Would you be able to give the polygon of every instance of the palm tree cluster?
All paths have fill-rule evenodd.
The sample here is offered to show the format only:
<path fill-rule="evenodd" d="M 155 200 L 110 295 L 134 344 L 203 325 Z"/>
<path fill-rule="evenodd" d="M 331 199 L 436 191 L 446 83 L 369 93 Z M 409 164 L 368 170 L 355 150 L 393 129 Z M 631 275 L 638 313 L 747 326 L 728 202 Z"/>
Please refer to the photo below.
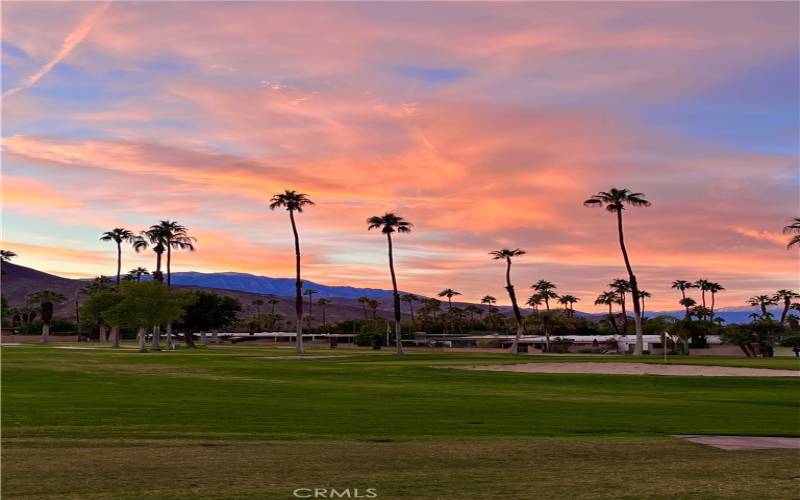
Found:
<path fill-rule="evenodd" d="M 684 307 L 685 313 L 685 319 L 690 320 L 694 317 L 700 320 L 706 320 L 715 321 L 715 313 L 716 297 L 717 293 L 724 291 L 724 287 L 718 283 L 703 279 L 699 279 L 693 282 L 685 280 L 674 280 L 671 287 L 679 291 L 680 295 L 679 304 Z M 687 295 L 687 291 L 691 289 L 699 289 L 701 293 L 701 302 L 699 303 L 693 298 Z M 708 297 L 711 301 L 706 301 Z"/>

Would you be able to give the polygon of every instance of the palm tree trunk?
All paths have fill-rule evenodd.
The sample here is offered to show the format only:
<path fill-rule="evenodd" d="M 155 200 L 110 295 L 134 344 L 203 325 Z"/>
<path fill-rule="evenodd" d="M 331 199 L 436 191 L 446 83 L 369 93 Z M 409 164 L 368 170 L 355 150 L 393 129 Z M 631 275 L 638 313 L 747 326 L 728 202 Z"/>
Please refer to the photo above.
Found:
<path fill-rule="evenodd" d="M 390 232 L 387 233 L 388 251 L 389 267 L 392 281 L 393 291 L 394 321 L 396 344 L 396 354 L 403 354 L 402 341 L 401 339 L 402 333 L 400 329 L 400 320 L 401 316 L 400 305 L 400 297 L 398 291 L 396 276 L 393 261 L 393 246 Z"/>
<path fill-rule="evenodd" d="M 161 350 L 160 345 L 160 326 L 154 326 L 152 330 L 152 350 L 155 351 L 159 351 Z"/>
<path fill-rule="evenodd" d="M 139 349 L 140 352 L 147 352 L 145 334 L 146 336 L 146 331 L 144 327 L 140 327 L 138 330 L 137 334 Z"/>
<path fill-rule="evenodd" d="M 173 350 L 174 346 L 173 347 L 172 329 L 172 325 L 170 321 L 166 326 L 165 347 L 168 350 Z"/>
<path fill-rule="evenodd" d="M 507 284 L 506 288 L 512 303 L 512 307 L 517 325 L 515 337 L 511 350 L 512 353 L 517 354 L 519 351 L 519 344 L 523 329 L 523 324 L 521 314 L 518 305 L 514 288 L 511 282 L 510 276 L 511 264 L 511 259 L 507 257 L 507 265 L 506 278 Z"/>
<path fill-rule="evenodd" d="M 157 281 L 163 283 L 163 275 L 161 271 L 162 263 L 162 255 L 163 251 L 161 252 L 156 252 L 157 259 L 156 266 L 156 270 L 153 274 L 153 278 Z"/>
<path fill-rule="evenodd" d="M 112 347 L 115 348 L 119 348 L 120 346 L 120 327 L 117 325 L 115 325 L 111 327 L 111 333 Z"/>
<path fill-rule="evenodd" d="M 289 210 L 290 218 L 294 239 L 296 259 L 296 299 L 295 303 L 296 309 L 296 352 L 300 353 L 304 353 L 302 321 L 303 311 L 302 289 L 301 270 L 301 259 L 299 237 L 293 212 L 293 210 Z"/>
<path fill-rule="evenodd" d="M 616 320 L 613 314 L 612 305 L 610 301 L 608 305 L 609 306 L 609 310 L 608 314 L 609 316 L 609 320 L 614 330 L 616 335 L 619 335 L 619 329 L 617 325 Z"/>
<path fill-rule="evenodd" d="M 121 241 L 117 241 L 117 262 L 116 285 L 118 289 L 120 285 L 121 273 Z"/>
<path fill-rule="evenodd" d="M 43 322 L 42 325 L 42 343 L 47 344 L 49 340 L 50 328 L 50 323 L 48 322 Z"/>
<path fill-rule="evenodd" d="M 711 291 L 711 300 L 710 317 L 710 321 L 712 321 L 712 323 L 714 318 L 715 300 L 715 292 Z"/>
<path fill-rule="evenodd" d="M 786 319 L 789 310 L 791 306 L 791 300 L 788 296 L 784 298 L 784 307 L 782 311 L 780 319 L 780 323 L 784 323 Z"/>
<path fill-rule="evenodd" d="M 543 322 L 543 328 L 545 335 L 545 352 L 550 352 L 551 348 L 550 342 L 549 323 L 544 321 Z M 549 319 L 550 312 L 549 301 L 547 297 L 545 297 L 546 311 L 546 315 Z"/>
<path fill-rule="evenodd" d="M 167 273 L 167 283 L 168 289 L 171 289 L 171 242 L 168 242 L 167 247 L 167 261 L 166 265 Z"/>
<path fill-rule="evenodd" d="M 643 338 L 638 284 L 632 269 L 626 248 L 624 238 L 624 234 L 622 216 L 622 210 L 618 209 L 617 214 L 619 241 L 626 268 L 628 272 L 634 309 L 634 317 L 636 338 L 636 342 L 634 351 L 634 355 L 643 355 Z"/>

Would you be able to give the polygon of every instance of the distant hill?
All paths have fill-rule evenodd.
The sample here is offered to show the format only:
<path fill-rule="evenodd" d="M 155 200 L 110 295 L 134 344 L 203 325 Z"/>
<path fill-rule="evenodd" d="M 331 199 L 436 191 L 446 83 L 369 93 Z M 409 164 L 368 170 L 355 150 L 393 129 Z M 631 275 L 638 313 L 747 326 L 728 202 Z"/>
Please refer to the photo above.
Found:
<path fill-rule="evenodd" d="M 176 285 L 191 286 L 242 291 L 286 297 L 293 297 L 295 293 L 295 280 L 291 278 L 276 278 L 236 272 L 204 273 L 196 272 L 178 272 L 172 274 L 172 283 Z M 331 298 L 335 297 L 356 299 L 362 296 L 377 299 L 392 297 L 393 291 L 370 288 L 359 288 L 347 286 L 329 286 L 310 281 L 304 281 L 303 290 L 312 289 L 319 292 L 313 296 L 317 299 L 322 297 Z"/>
<path fill-rule="evenodd" d="M 173 285 L 185 289 L 205 290 L 238 298 L 243 306 L 243 314 L 252 314 L 257 308 L 268 313 L 272 308 L 267 305 L 258 307 L 251 304 L 254 300 L 268 296 L 277 296 L 282 300 L 276 307 L 276 311 L 288 317 L 293 317 L 294 278 L 275 278 L 242 273 L 229 272 L 215 273 L 179 272 L 172 275 Z M 63 315 L 74 314 L 74 302 L 77 290 L 86 284 L 86 280 L 76 280 L 57 276 L 7 262 L 2 265 L 5 274 L 1 278 L 2 294 L 13 307 L 23 306 L 28 293 L 45 288 L 61 292 L 69 298 L 68 303 L 57 307 L 56 312 Z M 314 300 L 324 297 L 333 300 L 327 310 L 327 319 L 332 322 L 363 317 L 363 308 L 357 301 L 357 297 L 366 296 L 380 301 L 379 316 L 391 318 L 391 290 L 324 285 L 306 280 L 304 288 L 317 290 Z M 756 307 L 743 306 L 717 309 L 716 315 L 725 319 L 726 323 L 748 323 L 750 314 L 757 311 Z M 684 310 L 646 312 L 647 317 L 666 315 L 678 318 L 684 318 Z M 602 313 L 587 313 L 576 311 L 577 315 L 597 320 L 606 316 Z M 500 306 L 501 311 L 505 314 L 510 314 L 510 306 Z M 780 307 L 769 308 L 777 317 L 780 313 Z M 454 306 L 463 307 L 468 303 L 454 302 Z M 407 316 L 408 307 L 402 307 L 403 317 Z M 314 305 L 314 316 L 318 317 L 318 306 Z"/>

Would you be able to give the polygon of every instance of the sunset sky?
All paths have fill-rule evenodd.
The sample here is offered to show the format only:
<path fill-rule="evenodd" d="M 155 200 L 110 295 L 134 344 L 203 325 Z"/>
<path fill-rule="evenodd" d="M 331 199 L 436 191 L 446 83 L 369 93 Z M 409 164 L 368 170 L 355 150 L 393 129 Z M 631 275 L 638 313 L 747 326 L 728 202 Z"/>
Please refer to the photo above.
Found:
<path fill-rule="evenodd" d="M 672 280 L 705 278 L 725 285 L 719 305 L 742 305 L 747 296 L 798 286 L 799 252 L 787 249 L 780 229 L 799 213 L 799 3 L 388 4 L 170 3 L 2 3 L 3 247 L 19 253 L 16 263 L 72 278 L 114 273 L 114 245 L 98 241 L 99 233 L 117 226 L 140 230 L 163 218 L 181 221 L 198 239 L 198 252 L 177 254 L 173 271 L 237 271 L 285 278 L 293 274 L 292 239 L 286 212 L 271 212 L 266 205 L 271 195 L 288 188 L 308 193 L 318 204 L 299 216 L 306 278 L 323 283 L 390 288 L 383 237 L 366 229 L 365 218 L 393 210 L 416 224 L 413 233 L 397 236 L 396 255 L 400 289 L 429 296 L 449 286 L 473 301 L 489 293 L 505 300 L 503 264 L 489 259 L 489 250 L 521 247 L 529 253 L 515 262 L 513 277 L 521 295 L 540 277 L 557 283 L 560 291 L 581 297 L 577 309 L 594 310 L 593 299 L 614 278 L 625 277 L 612 215 L 581 206 L 585 197 L 614 185 L 644 192 L 653 207 L 625 211 L 631 258 L 642 287 L 653 294 L 649 309 L 677 309 L 677 293 L 668 287 Z M 123 268 L 155 265 L 152 251 L 137 255 L 125 249 Z"/>

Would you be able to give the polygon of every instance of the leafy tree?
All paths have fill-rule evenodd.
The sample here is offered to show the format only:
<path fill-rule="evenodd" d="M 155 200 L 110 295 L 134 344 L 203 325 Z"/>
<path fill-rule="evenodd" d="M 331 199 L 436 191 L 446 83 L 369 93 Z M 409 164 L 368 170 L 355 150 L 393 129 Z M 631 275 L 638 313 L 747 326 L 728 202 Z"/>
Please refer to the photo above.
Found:
<path fill-rule="evenodd" d="M 230 325 L 236 320 L 237 314 L 243 309 L 240 301 L 236 298 L 204 291 L 194 291 L 189 294 L 193 299 L 185 308 L 183 318 L 179 326 L 185 335 L 187 346 L 194 347 L 192 334 L 196 332 L 207 332 L 221 329 Z"/>
<path fill-rule="evenodd" d="M 393 289 L 393 298 L 395 329 L 396 343 L 396 351 L 398 355 L 403 353 L 401 337 L 400 321 L 401 317 L 400 304 L 400 298 L 394 266 L 392 236 L 395 233 L 407 233 L 411 231 L 412 223 L 402 219 L 404 218 L 388 212 L 381 216 L 373 216 L 367 219 L 368 230 L 379 229 L 387 237 L 389 266 Z"/>
<path fill-rule="evenodd" d="M 510 298 L 516 324 L 516 333 L 514 342 L 511 351 L 516 354 L 519 348 L 519 341 L 524 329 L 523 321 L 513 285 L 511 281 L 511 274 L 512 258 L 524 255 L 525 251 L 518 248 L 516 249 L 504 249 L 493 251 L 489 253 L 494 260 L 505 260 L 507 265 L 506 268 L 506 288 Z"/>
<path fill-rule="evenodd" d="M 140 351 L 146 352 L 145 337 L 147 329 L 158 325 L 170 323 L 180 320 L 183 316 L 186 308 L 195 298 L 190 293 L 170 293 L 169 289 L 158 281 L 147 281 L 145 282 L 122 282 L 120 288 L 120 294 L 121 300 L 112 308 L 106 311 L 103 316 L 109 323 L 125 325 L 138 330 L 139 346 Z M 157 340 L 154 335 L 153 341 L 154 349 L 158 349 Z"/>
<path fill-rule="evenodd" d="M 294 212 L 302 213 L 304 207 L 314 206 L 314 202 L 305 194 L 297 192 L 293 190 L 287 190 L 283 193 L 277 194 L 272 197 L 270 201 L 269 208 L 274 211 L 277 208 L 284 208 L 289 212 L 289 216 L 294 238 L 296 269 L 296 279 L 295 283 L 296 293 L 295 301 L 296 317 L 296 350 L 299 354 L 304 352 L 302 333 L 303 304 L 302 295 L 301 262 L 301 258 L 299 236 L 295 219 Z"/>
<path fill-rule="evenodd" d="M 623 224 L 623 213 L 626 205 L 636 207 L 647 207 L 651 205 L 644 197 L 643 193 L 633 192 L 627 189 L 612 188 L 606 192 L 600 192 L 584 201 L 584 205 L 590 207 L 605 207 L 607 211 L 616 214 L 618 230 L 619 242 L 625 265 L 628 272 L 634 308 L 636 339 L 634 355 L 643 355 L 643 343 L 641 317 L 639 298 L 639 286 L 631 265 L 625 243 Z"/>
<path fill-rule="evenodd" d="M 113 324 L 109 322 L 107 316 L 112 309 L 121 301 L 121 297 L 118 291 L 114 289 L 109 289 L 105 290 L 99 290 L 90 294 L 86 300 L 80 308 L 80 315 L 85 320 L 100 327 L 102 332 L 108 325 L 112 326 L 112 343 L 113 347 L 119 347 L 119 323 Z M 120 319 L 112 313 L 110 317 L 113 320 Z M 99 336 L 103 340 L 104 334 Z"/>

